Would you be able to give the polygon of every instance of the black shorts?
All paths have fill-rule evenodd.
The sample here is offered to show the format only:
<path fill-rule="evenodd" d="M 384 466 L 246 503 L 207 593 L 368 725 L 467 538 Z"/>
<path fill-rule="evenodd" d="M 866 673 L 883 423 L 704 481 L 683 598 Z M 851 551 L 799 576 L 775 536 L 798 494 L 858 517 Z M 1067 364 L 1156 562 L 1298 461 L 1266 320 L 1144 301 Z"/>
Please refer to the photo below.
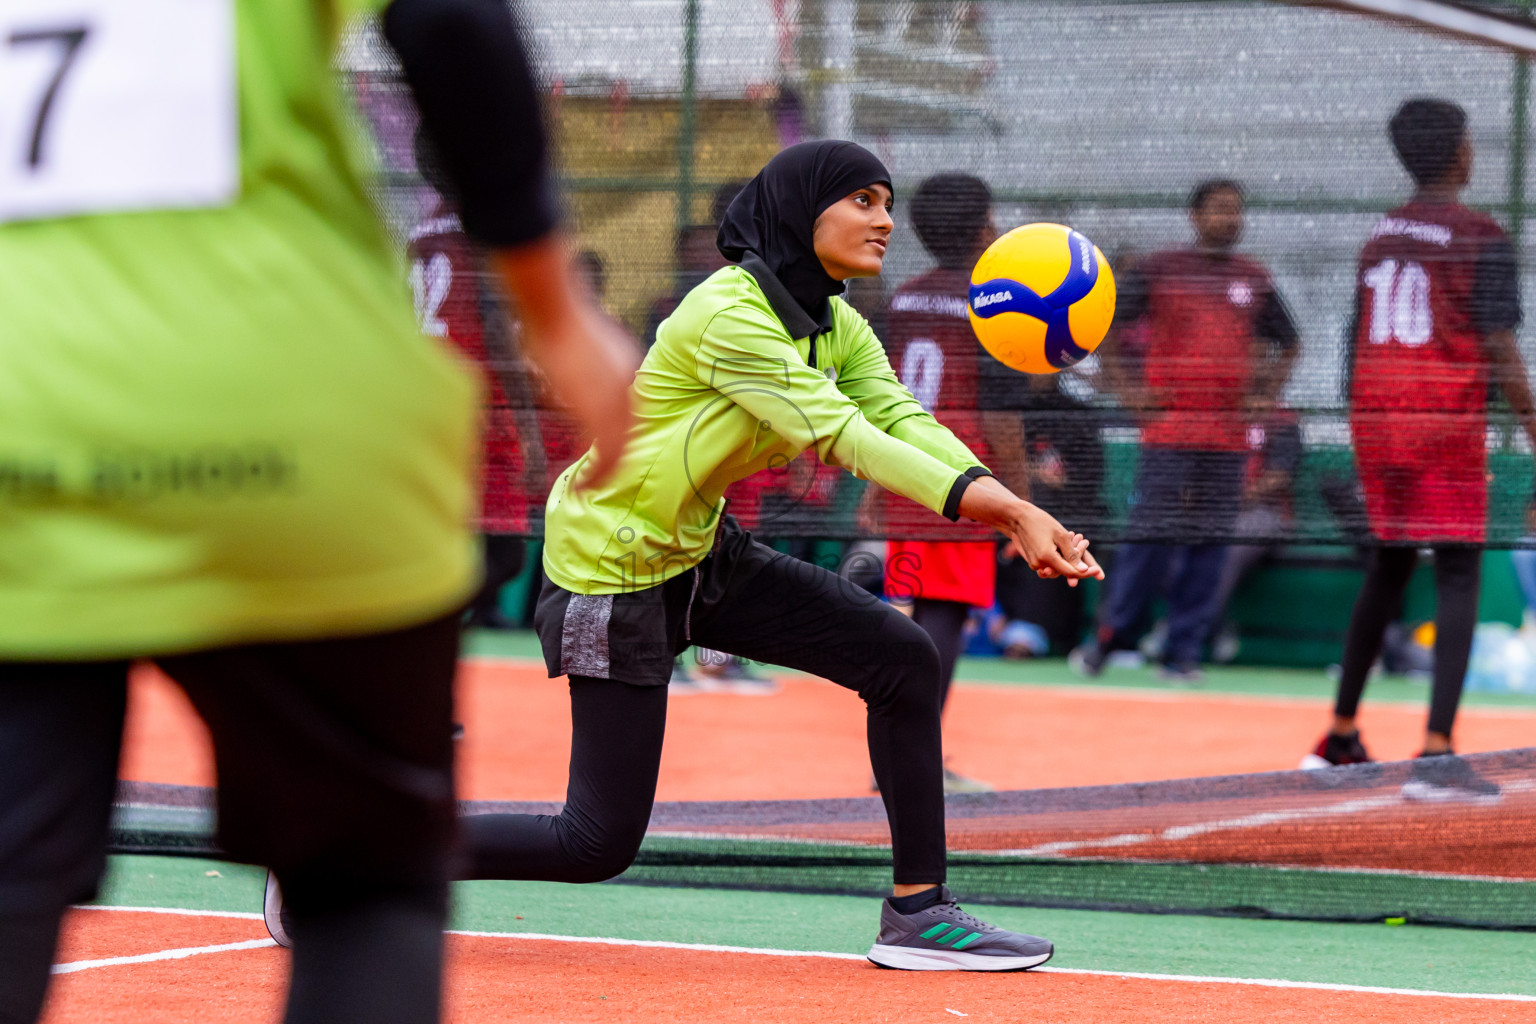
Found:
<path fill-rule="evenodd" d="M 231 858 L 330 879 L 337 899 L 348 899 L 348 889 L 446 890 L 447 858 L 454 827 L 451 724 L 452 686 L 459 641 L 458 613 L 422 625 L 374 635 L 286 643 L 250 644 L 155 660 L 186 691 L 213 734 L 217 770 L 220 844 Z M 0 663 L 0 914 L 53 912 L 92 897 L 105 863 L 109 815 L 116 784 L 129 663 Z"/>
<path fill-rule="evenodd" d="M 693 609 L 717 603 L 729 587 L 742 586 L 771 562 L 786 556 L 754 540 L 731 515 L 724 515 L 711 552 L 700 563 L 661 584 L 643 589 L 608 595 L 580 595 L 561 588 L 544 575 L 534 620 L 550 677 L 574 675 L 625 682 L 634 685 L 659 686 L 668 684 L 675 658 L 691 645 Z"/>

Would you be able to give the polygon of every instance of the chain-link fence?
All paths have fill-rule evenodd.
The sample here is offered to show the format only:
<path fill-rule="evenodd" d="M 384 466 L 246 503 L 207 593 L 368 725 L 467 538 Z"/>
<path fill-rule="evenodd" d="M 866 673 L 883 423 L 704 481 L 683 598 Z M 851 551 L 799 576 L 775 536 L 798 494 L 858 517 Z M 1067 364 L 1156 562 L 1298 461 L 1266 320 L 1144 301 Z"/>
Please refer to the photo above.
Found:
<path fill-rule="evenodd" d="M 881 279 L 856 282 L 848 297 L 880 330 L 901 335 L 890 300 L 898 287 L 933 265 L 911 227 L 906 200 L 928 175 L 961 171 L 989 185 L 999 230 L 1040 219 L 1070 224 L 1094 239 L 1124 279 L 1195 243 L 1188 198 L 1196 183 L 1218 177 L 1242 184 L 1247 217 L 1238 250 L 1270 277 L 1296 331 L 1296 352 L 1267 407 L 1256 368 L 1222 408 L 1244 417 L 1237 442 L 1221 440 L 1236 470 L 1195 469 L 1172 497 L 1186 506 L 1267 506 L 1269 516 L 1146 519 L 1147 482 L 1136 477 L 1144 446 L 1200 449 L 1210 438 L 1146 434 L 1150 419 L 1183 413 L 1189 389 L 1161 399 L 1145 378 L 1199 376 L 1210 361 L 1274 360 L 1216 334 L 1165 352 L 1143 324 L 1122 322 L 1099 356 L 1053 378 L 988 385 L 1018 390 L 1010 411 L 1022 434 L 1020 462 L 992 467 L 1093 536 L 1249 536 L 1352 543 L 1372 536 L 1350 428 L 1359 253 L 1385 212 L 1404 203 L 1413 189 L 1388 140 L 1387 121 L 1407 97 L 1442 96 L 1466 109 L 1475 163 L 1464 201 L 1502 224 L 1520 257 L 1520 292 L 1532 296 L 1527 221 L 1536 181 L 1529 150 L 1529 65 L 1501 49 L 1338 10 L 1255 2 L 1155 2 L 790 0 L 527 0 L 517 6 L 543 79 L 571 227 L 606 308 L 647 342 L 684 292 L 723 263 L 711 244 L 721 203 L 783 145 L 810 138 L 852 138 L 879 154 L 895 176 L 897 233 Z M 1428 532 L 1485 515 L 1490 543 L 1520 543 L 1533 479 L 1531 449 L 1495 386 L 1485 387 L 1465 407 L 1416 410 L 1454 414 L 1459 438 L 1477 434 L 1485 451 L 1444 452 L 1454 483 L 1488 474 L 1486 502 L 1420 494 Z M 745 485 L 736 512 L 767 518 L 779 535 L 947 537 L 951 526 L 923 510 L 879 512 L 846 473 L 791 465 Z M 383 203 L 403 239 L 435 212 L 437 197 L 414 175 L 414 115 L 377 36 L 362 30 L 342 54 L 381 155 Z M 515 459 L 489 486 L 524 490 L 535 508 L 549 479 L 581 446 L 546 412 L 538 471 Z M 940 419 L 969 412 L 947 406 L 940 391 Z"/>

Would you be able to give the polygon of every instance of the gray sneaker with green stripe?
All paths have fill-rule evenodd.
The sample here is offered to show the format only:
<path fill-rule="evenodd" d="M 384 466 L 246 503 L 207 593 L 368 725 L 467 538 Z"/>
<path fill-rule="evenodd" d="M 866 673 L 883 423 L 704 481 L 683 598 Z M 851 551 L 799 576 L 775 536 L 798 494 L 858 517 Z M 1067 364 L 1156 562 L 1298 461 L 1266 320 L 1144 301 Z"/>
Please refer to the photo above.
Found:
<path fill-rule="evenodd" d="M 1053 945 L 1048 939 L 1008 931 L 986 923 L 961 910 L 948 889 L 943 887 L 940 902 L 912 914 L 901 914 L 887 901 L 882 902 L 881 927 L 876 942 L 868 954 L 868 960 L 880 966 L 895 969 L 920 970 L 1014 971 L 1028 969 L 1044 963 L 1053 955 Z"/>

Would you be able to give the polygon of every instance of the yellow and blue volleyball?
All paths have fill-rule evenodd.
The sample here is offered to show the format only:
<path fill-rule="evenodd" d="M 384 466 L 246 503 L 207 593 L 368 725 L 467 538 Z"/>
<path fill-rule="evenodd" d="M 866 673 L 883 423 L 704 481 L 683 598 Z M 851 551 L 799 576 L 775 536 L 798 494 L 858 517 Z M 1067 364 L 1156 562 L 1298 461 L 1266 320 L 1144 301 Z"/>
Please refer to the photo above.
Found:
<path fill-rule="evenodd" d="M 1107 334 L 1114 314 L 1116 295 L 1113 274 L 1099 249 L 1081 233 L 1060 224 L 1036 223 L 1018 227 L 1002 235 L 984 252 L 972 271 L 968 305 L 970 322 L 981 345 L 1003 364 L 1022 372 L 1047 374 L 1075 365 L 1093 352 Z"/>

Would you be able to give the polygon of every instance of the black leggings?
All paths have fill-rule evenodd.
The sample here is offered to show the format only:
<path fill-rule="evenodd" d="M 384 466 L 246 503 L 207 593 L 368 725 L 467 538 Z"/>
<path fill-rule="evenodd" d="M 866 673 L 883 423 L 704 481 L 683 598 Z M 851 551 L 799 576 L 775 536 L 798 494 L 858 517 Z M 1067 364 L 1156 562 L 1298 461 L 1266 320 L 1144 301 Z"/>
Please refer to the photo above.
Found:
<path fill-rule="evenodd" d="M 646 830 L 654 798 L 663 743 L 667 703 L 667 686 L 639 686 L 573 675 L 570 680 L 573 731 L 569 781 L 565 807 L 560 815 L 481 814 L 461 817 L 462 878 L 548 880 L 580 883 L 601 881 L 622 873 L 632 862 Z"/>
<path fill-rule="evenodd" d="M 904 615 L 835 574 L 737 536 L 700 564 L 699 586 L 670 588 L 692 605 L 689 616 L 667 608 L 666 618 L 688 623 L 671 649 L 687 643 L 819 675 L 856 692 L 866 702 L 868 751 L 891 827 L 895 883 L 924 884 L 944 881 L 945 853 L 938 653 L 926 633 Z M 573 741 L 567 802 L 560 815 L 476 815 L 463 819 L 463 878 L 531 879 L 590 883 L 614 876 L 630 865 L 644 835 L 653 802 L 664 733 L 667 694 L 665 685 L 645 686 L 573 674 L 571 678 Z M 628 613 L 616 602 L 610 622 L 620 622 Z M 566 634 L 581 627 L 572 616 L 565 617 Z M 558 641 L 563 624 L 545 622 Z"/>
<path fill-rule="evenodd" d="M 1470 547 L 1444 547 L 1435 549 L 1436 605 L 1433 686 L 1427 731 L 1450 736 L 1464 685 L 1476 625 L 1482 549 Z M 1385 630 L 1401 609 L 1404 594 L 1417 561 L 1416 548 L 1384 547 L 1373 552 L 1362 588 L 1353 610 L 1346 640 L 1335 712 L 1342 717 L 1355 716 L 1371 667 L 1381 651 Z"/>
<path fill-rule="evenodd" d="M 916 598 L 913 604 L 913 620 L 925 630 L 933 640 L 939 654 L 941 682 L 940 708 L 946 706 L 963 640 L 963 631 L 971 609 L 970 605 L 959 601 Z"/>
<path fill-rule="evenodd" d="M 241 646 L 158 659 L 161 668 L 185 690 L 212 733 L 217 767 L 220 841 L 231 859 L 271 866 L 281 882 L 295 940 L 286 1024 L 424 1024 L 439 1019 L 443 930 L 447 912 L 448 862 L 454 825 L 451 720 L 452 686 L 459 642 L 458 613 L 419 626 L 370 636 Z M 109 815 L 116 783 L 129 665 L 121 662 L 0 664 L 0 1024 L 32 1022 L 43 999 L 60 920 L 68 904 L 92 898 L 105 863 Z"/>

